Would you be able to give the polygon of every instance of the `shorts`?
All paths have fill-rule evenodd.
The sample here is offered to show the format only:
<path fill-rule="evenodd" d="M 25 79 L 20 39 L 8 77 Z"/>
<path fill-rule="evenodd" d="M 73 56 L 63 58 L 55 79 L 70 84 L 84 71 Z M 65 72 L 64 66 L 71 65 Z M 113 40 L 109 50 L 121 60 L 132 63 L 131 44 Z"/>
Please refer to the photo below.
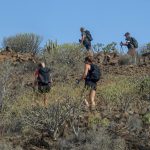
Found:
<path fill-rule="evenodd" d="M 87 51 L 88 49 L 88 52 L 91 48 L 91 42 L 85 42 L 84 45 Z"/>
<path fill-rule="evenodd" d="M 51 88 L 50 84 L 45 85 L 41 84 L 38 84 L 38 92 L 43 93 L 49 93 Z"/>
<path fill-rule="evenodd" d="M 97 87 L 97 83 L 89 80 L 86 80 L 85 83 L 85 88 L 88 89 L 90 88 L 91 89 L 96 91 Z"/>

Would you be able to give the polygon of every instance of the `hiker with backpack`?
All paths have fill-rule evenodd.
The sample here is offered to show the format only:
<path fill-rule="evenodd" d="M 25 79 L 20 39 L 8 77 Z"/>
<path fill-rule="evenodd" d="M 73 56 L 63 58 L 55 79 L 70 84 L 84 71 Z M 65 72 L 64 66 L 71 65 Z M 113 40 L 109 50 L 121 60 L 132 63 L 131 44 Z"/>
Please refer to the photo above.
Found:
<path fill-rule="evenodd" d="M 93 63 L 93 57 L 89 56 L 87 57 L 86 57 L 84 62 L 85 64 L 84 68 L 84 72 L 81 79 L 77 81 L 85 80 L 85 88 L 90 90 L 89 96 L 89 100 L 87 101 L 86 99 L 85 102 L 86 105 L 89 109 L 94 110 L 95 110 L 96 103 L 95 102 L 95 97 L 96 93 L 97 83 L 100 79 L 101 74 L 100 69 L 98 66 Z"/>
<path fill-rule="evenodd" d="M 138 44 L 137 40 L 133 37 L 131 37 L 129 32 L 127 32 L 127 34 L 126 32 L 124 36 L 127 38 L 125 40 L 127 41 L 125 43 L 121 42 L 120 45 L 123 46 L 127 46 L 128 50 L 127 54 L 128 52 L 128 56 L 129 54 L 132 58 L 132 64 L 136 64 L 136 48 L 138 48 Z"/>
<path fill-rule="evenodd" d="M 91 42 L 93 39 L 91 34 L 90 31 L 86 30 L 82 27 L 80 29 L 81 35 L 81 39 L 79 39 L 79 41 L 83 46 L 84 44 L 84 46 L 88 52 L 89 51 L 91 50 Z"/>
<path fill-rule="evenodd" d="M 38 92 L 44 96 L 43 100 L 44 104 L 45 107 L 47 104 L 47 94 L 50 90 L 51 88 L 52 79 L 51 78 L 50 69 L 46 67 L 44 62 L 40 63 L 39 63 L 38 67 L 35 72 L 35 86 L 39 87 L 38 88 Z"/>

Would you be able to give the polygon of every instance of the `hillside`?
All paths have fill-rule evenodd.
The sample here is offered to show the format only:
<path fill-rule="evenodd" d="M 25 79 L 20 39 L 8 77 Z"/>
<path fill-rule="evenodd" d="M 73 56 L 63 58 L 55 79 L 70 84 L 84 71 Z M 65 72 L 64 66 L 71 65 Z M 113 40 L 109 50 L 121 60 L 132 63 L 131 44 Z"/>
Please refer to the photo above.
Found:
<path fill-rule="evenodd" d="M 42 99 L 40 95 L 37 96 L 36 89 L 33 89 L 34 72 L 41 57 L 37 56 L 36 57 L 29 53 L 0 52 L 1 71 L 0 76 L 1 87 L 0 100 L 1 107 L 0 118 L 0 150 L 56 150 L 60 149 L 65 150 L 93 150 L 91 149 L 100 150 L 150 150 L 150 66 L 149 62 L 140 64 L 136 66 L 130 65 L 119 65 L 118 63 L 105 65 L 101 63 L 97 63 L 100 67 L 102 71 L 102 77 L 100 82 L 98 83 L 96 101 L 97 102 L 96 111 L 92 112 L 85 111 L 83 101 L 86 96 L 88 91 L 83 91 L 84 83 L 76 84 L 75 80 L 80 77 L 83 71 L 83 59 L 85 55 L 78 46 L 73 46 L 67 47 L 65 46 L 57 50 L 50 53 L 46 53 L 42 56 L 51 69 L 53 76 L 53 83 L 51 91 L 48 95 L 48 106 L 46 109 L 42 104 Z M 96 59 L 98 54 L 95 54 Z M 119 60 L 120 56 L 116 59 Z"/>

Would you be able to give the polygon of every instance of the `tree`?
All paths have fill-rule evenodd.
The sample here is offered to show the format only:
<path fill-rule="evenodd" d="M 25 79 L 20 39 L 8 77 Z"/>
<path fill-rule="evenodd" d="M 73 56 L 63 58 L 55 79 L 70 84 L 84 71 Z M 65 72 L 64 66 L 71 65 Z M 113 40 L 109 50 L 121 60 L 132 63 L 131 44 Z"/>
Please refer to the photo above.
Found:
<path fill-rule="evenodd" d="M 102 51 L 104 44 L 98 43 L 94 45 L 93 44 L 93 49 L 95 52 L 99 52 Z"/>
<path fill-rule="evenodd" d="M 141 47 L 140 50 L 141 54 L 148 53 L 150 52 L 150 43 L 147 43 L 147 44 Z"/>
<path fill-rule="evenodd" d="M 14 51 L 17 52 L 28 52 L 37 53 L 39 51 L 40 47 L 39 47 L 42 41 L 42 37 L 33 33 L 22 33 L 20 34 L 19 34 L 12 36 L 3 39 L 3 46 L 4 48 L 9 47 Z"/>
<path fill-rule="evenodd" d="M 107 53 L 108 52 L 116 52 L 117 51 L 116 47 L 117 43 L 115 42 L 111 42 L 113 43 L 107 44 L 104 48 L 103 46 L 103 51 Z"/>

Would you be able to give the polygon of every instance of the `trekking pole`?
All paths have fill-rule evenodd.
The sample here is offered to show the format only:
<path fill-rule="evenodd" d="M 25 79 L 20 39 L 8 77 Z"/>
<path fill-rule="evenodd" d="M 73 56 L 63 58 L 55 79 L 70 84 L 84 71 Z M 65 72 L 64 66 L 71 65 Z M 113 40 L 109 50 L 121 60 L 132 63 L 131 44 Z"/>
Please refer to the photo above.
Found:
<path fill-rule="evenodd" d="M 121 53 L 124 54 L 124 50 L 122 45 L 120 48 Z"/>
<path fill-rule="evenodd" d="M 120 50 L 121 54 L 124 54 L 123 43 L 121 40 L 120 45 Z"/>
<path fill-rule="evenodd" d="M 82 105 L 85 101 L 85 99 L 86 91 L 85 86 L 81 91 L 80 99 L 81 98 L 80 106 L 82 106 Z M 76 80 L 76 85 L 79 85 L 81 81 L 82 80 Z"/>

